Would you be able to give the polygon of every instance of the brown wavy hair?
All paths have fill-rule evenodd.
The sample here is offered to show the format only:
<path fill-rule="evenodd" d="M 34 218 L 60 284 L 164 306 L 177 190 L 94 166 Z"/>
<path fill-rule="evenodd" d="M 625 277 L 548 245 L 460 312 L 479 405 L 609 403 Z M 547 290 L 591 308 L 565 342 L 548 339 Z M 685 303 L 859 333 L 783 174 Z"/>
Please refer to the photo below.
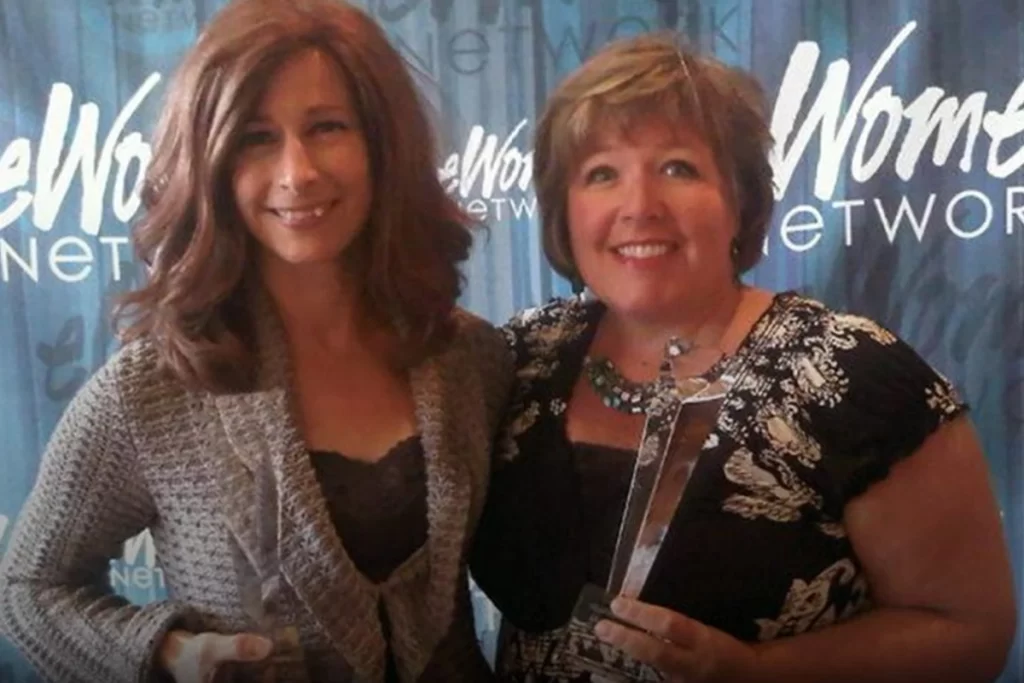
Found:
<path fill-rule="evenodd" d="M 593 145 L 596 134 L 608 123 L 625 132 L 636 122 L 659 117 L 671 125 L 691 125 L 704 137 L 726 182 L 738 223 L 733 264 L 737 276 L 753 267 L 760 259 L 775 203 L 772 167 L 768 158 L 772 143 L 763 89 L 750 74 L 687 48 L 673 32 L 660 32 L 614 41 L 590 58 L 558 86 L 547 102 L 535 135 L 534 178 L 541 213 L 543 246 L 552 268 L 576 283 L 580 279 L 571 251 L 566 214 L 568 179 Z"/>
<path fill-rule="evenodd" d="M 141 194 L 145 213 L 132 232 L 136 254 L 149 267 L 146 284 L 122 297 L 114 311 L 125 341 L 145 338 L 156 347 L 162 367 L 190 387 L 215 391 L 242 391 L 252 387 L 255 373 L 254 325 L 247 292 L 256 267 L 255 247 L 235 206 L 230 178 L 241 133 L 253 114 L 273 73 L 293 55 L 314 47 L 334 60 L 350 90 L 368 146 L 373 192 L 368 224 L 346 253 L 345 263 L 355 265 L 363 301 L 372 316 L 393 328 L 399 340 L 396 363 L 407 367 L 444 345 L 452 330 L 451 314 L 464 283 L 457 265 L 467 258 L 471 242 L 470 219 L 445 192 L 438 179 L 434 135 L 422 102 L 401 58 L 376 23 L 362 11 L 338 0 L 233 0 L 210 21 L 170 81 L 153 140 L 153 153 Z"/>

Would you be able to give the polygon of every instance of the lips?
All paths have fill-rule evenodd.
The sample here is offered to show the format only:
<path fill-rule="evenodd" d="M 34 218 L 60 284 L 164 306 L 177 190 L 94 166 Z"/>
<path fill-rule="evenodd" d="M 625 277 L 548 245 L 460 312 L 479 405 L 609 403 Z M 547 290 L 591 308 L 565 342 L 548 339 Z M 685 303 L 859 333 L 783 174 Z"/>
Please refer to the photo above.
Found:
<path fill-rule="evenodd" d="M 635 242 L 620 245 L 614 248 L 614 252 L 619 256 L 623 258 L 635 260 L 643 260 L 650 259 L 665 255 L 676 249 L 676 244 L 669 242 Z"/>
<path fill-rule="evenodd" d="M 306 205 L 301 207 L 279 207 L 268 210 L 283 222 L 289 225 L 298 226 L 315 222 L 321 218 L 334 206 L 335 202 L 331 201 L 322 203 Z"/>

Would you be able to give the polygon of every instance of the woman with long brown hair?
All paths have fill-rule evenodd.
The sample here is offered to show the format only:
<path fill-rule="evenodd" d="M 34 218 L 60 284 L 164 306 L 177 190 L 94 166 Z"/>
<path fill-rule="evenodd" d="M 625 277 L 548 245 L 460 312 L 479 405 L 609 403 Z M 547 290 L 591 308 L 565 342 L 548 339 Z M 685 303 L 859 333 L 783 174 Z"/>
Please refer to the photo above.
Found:
<path fill-rule="evenodd" d="M 362 11 L 332 0 L 234 0 L 208 24 L 169 86 L 144 189 L 145 214 L 134 232 L 138 256 L 150 267 L 146 283 L 121 303 L 127 343 L 86 385 L 66 411 L 44 455 L 38 479 L 15 530 L 0 576 L 0 628 L 48 681 L 206 680 L 229 667 L 238 680 L 386 681 L 475 680 L 489 676 L 474 635 L 463 551 L 481 508 L 493 436 L 511 376 L 503 341 L 490 326 L 457 308 L 460 263 L 472 242 L 467 220 L 438 183 L 431 131 L 406 68 L 379 28 Z M 105 572 L 126 539 L 149 528 L 169 591 L 169 599 L 137 607 L 110 593 Z"/>

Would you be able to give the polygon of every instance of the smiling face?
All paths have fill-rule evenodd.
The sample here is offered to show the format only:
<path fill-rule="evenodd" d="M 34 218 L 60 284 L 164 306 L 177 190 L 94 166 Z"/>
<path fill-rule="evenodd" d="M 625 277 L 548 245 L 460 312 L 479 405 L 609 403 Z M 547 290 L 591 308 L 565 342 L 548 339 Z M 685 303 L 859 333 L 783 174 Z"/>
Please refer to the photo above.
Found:
<path fill-rule="evenodd" d="M 336 64 L 325 53 L 311 49 L 293 56 L 278 69 L 269 83 L 252 120 L 245 125 L 231 178 L 235 201 L 247 229 L 260 245 L 263 267 L 333 265 L 364 228 L 368 219 L 373 191 L 367 146 L 351 96 Z"/>
<path fill-rule="evenodd" d="M 702 304 L 733 283 L 734 272 L 729 249 L 736 232 L 736 219 L 711 149 L 695 131 L 685 126 L 668 126 L 660 121 L 645 121 L 625 134 L 613 126 L 601 130 L 594 146 L 570 176 L 567 207 L 569 239 L 573 258 L 584 282 L 612 311 L 647 322 L 673 318 Z"/>

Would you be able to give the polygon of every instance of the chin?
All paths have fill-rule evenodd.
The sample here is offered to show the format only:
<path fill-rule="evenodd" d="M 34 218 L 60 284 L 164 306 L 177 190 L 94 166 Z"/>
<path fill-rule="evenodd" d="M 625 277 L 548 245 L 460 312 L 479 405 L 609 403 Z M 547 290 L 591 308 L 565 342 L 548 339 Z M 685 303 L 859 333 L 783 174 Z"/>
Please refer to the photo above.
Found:
<path fill-rule="evenodd" d="M 295 267 L 313 267 L 338 263 L 340 259 L 340 250 L 333 249 L 315 250 L 302 249 L 304 250 L 282 250 L 273 252 L 272 258 L 283 265 Z"/>
<path fill-rule="evenodd" d="M 645 292 L 630 296 L 619 294 L 603 299 L 606 305 L 620 314 L 638 320 L 646 320 L 657 319 L 671 314 L 680 308 L 679 303 Z"/>

